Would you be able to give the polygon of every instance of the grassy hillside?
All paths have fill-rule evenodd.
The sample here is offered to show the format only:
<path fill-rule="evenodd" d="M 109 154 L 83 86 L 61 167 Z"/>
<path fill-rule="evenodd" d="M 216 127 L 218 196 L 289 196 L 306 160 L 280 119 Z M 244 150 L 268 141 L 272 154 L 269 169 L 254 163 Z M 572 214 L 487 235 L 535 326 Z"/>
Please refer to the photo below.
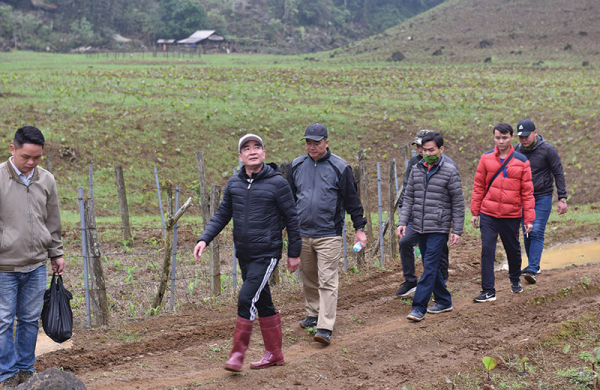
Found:
<path fill-rule="evenodd" d="M 385 177 L 389 160 L 400 157 L 400 146 L 411 141 L 415 131 L 423 127 L 441 131 L 446 139 L 446 150 L 460 165 L 465 191 L 470 192 L 474 170 L 481 153 L 493 147 L 490 127 L 499 122 L 515 123 L 524 118 L 532 118 L 546 139 L 558 148 L 565 166 L 569 194 L 573 202 L 587 203 L 597 199 L 600 182 L 591 179 L 600 169 L 598 156 L 600 99 L 598 93 L 600 74 L 597 67 L 524 67 L 480 64 L 430 67 L 401 65 L 389 68 L 385 62 L 371 62 L 342 67 L 334 62 L 306 61 L 302 57 L 260 56 L 205 56 L 201 59 L 118 58 L 15 52 L 0 54 L 0 147 L 6 157 L 15 130 L 25 124 L 35 124 L 44 131 L 65 208 L 76 210 L 77 186 L 87 187 L 88 163 L 94 166 L 95 195 L 103 198 L 97 208 L 101 214 L 118 215 L 114 177 L 114 166 L 124 165 L 131 207 L 139 212 L 156 213 L 153 167 L 157 167 L 162 181 L 168 179 L 183 187 L 186 195 L 193 195 L 198 186 L 194 152 L 201 150 L 205 153 L 209 181 L 223 184 L 237 165 L 237 141 L 243 133 L 254 132 L 265 137 L 268 161 L 288 161 L 305 152 L 300 139 L 306 126 L 314 122 L 325 123 L 330 130 L 332 150 L 355 165 L 358 150 L 366 150 L 375 194 L 375 163 L 381 161 Z"/>
<path fill-rule="evenodd" d="M 338 51 L 336 57 L 346 59 L 386 60 L 397 50 L 406 56 L 405 62 L 414 63 L 440 63 L 482 62 L 490 56 L 493 63 L 529 62 L 533 63 L 559 61 L 581 65 L 584 60 L 597 67 L 600 62 L 600 2 L 582 0 L 451 0 L 382 33 L 371 37 L 351 47 Z"/>

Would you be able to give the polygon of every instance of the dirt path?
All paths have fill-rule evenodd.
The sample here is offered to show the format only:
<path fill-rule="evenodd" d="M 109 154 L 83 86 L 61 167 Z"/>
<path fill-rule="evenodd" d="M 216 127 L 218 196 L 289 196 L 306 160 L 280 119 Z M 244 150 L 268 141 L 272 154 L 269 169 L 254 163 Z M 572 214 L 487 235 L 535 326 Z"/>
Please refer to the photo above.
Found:
<path fill-rule="evenodd" d="M 400 388 L 405 385 L 415 386 L 443 382 L 446 376 L 467 371 L 496 348 L 534 343 L 561 321 L 579 317 L 586 312 L 600 312 L 600 264 L 574 267 L 562 270 L 543 271 L 536 286 L 524 285 L 524 292 L 518 295 L 511 292 L 506 270 L 496 273 L 497 302 L 474 304 L 471 299 L 479 292 L 479 264 L 463 260 L 451 268 L 449 287 L 452 291 L 454 310 L 449 313 L 428 316 L 420 323 L 412 323 L 405 318 L 410 311 L 410 301 L 397 299 L 393 294 L 402 277 L 398 264 L 388 271 L 374 270 L 344 278 L 339 300 L 337 321 L 332 346 L 324 347 L 312 340 L 296 323 L 304 316 L 302 295 L 275 292 L 276 306 L 281 310 L 284 332 L 284 351 L 287 365 L 266 370 L 249 370 L 248 362 L 259 359 L 262 354 L 262 339 L 257 325 L 254 331 L 243 374 L 234 375 L 222 369 L 230 348 L 235 316 L 235 308 L 228 305 L 170 316 L 160 317 L 129 325 L 115 336 L 115 331 L 78 331 L 75 335 L 73 348 L 41 356 L 37 363 L 38 371 L 53 366 L 74 372 L 86 385 L 89 390 L 112 389 L 187 389 L 200 387 L 219 388 L 325 388 L 329 389 Z M 459 259 L 473 258 L 468 246 L 462 252 L 453 254 Z"/>

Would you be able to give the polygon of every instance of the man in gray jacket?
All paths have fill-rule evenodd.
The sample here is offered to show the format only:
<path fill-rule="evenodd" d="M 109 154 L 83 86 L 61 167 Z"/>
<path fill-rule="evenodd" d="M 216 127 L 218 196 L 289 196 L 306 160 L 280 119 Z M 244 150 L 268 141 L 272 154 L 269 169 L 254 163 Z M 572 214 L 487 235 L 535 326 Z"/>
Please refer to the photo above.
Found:
<path fill-rule="evenodd" d="M 415 292 L 417 284 L 417 279 L 415 269 L 415 263 L 414 246 L 418 244 L 418 234 L 413 229 L 412 219 L 410 219 L 406 227 L 405 235 L 399 242 L 399 249 L 404 281 L 395 293 L 396 296 L 405 297 L 409 296 Z M 418 131 L 412 144 L 416 146 L 417 154 L 410 159 L 404 176 L 399 206 L 399 214 L 403 205 L 402 199 L 404 196 L 412 168 L 414 166 L 422 160 L 423 151 L 422 142 L 423 137 L 433 131 L 424 129 Z M 448 281 L 449 255 L 449 249 L 446 242 L 443 247 L 440 263 L 440 270 L 445 281 Z M 456 167 L 456 163 L 446 154 L 442 153 L 446 162 L 451 164 Z"/>
<path fill-rule="evenodd" d="M 443 154 L 443 139 L 440 133 L 435 132 L 425 135 L 422 140 L 423 152 L 423 160 L 412 168 L 403 202 L 398 231 L 399 238 L 404 237 L 409 219 L 412 217 L 414 231 L 418 232 L 418 241 L 423 260 L 424 272 L 418 283 L 413 301 L 412 311 L 407 318 L 414 321 L 420 321 L 424 318 L 425 312 L 436 314 L 452 310 L 451 294 L 447 289 L 439 267 L 442 250 L 450 232 L 450 241 L 452 245 L 458 243 L 463 230 L 465 207 L 460 177 L 455 166 L 448 163 Z M 436 300 L 436 305 L 428 309 L 428 305 L 432 292 Z"/>
<path fill-rule="evenodd" d="M 347 162 L 330 152 L 327 130 L 324 125 L 316 123 L 307 127 L 304 138 L 306 142 L 306 154 L 297 158 L 293 161 L 287 176 L 297 204 L 302 244 L 300 273 L 304 288 L 307 317 L 299 323 L 301 327 L 318 327 L 314 340 L 326 345 L 330 345 L 336 314 L 338 291 L 338 270 L 342 249 L 342 232 L 344 221 L 344 210 L 350 214 L 356 232 L 354 241 L 366 246 L 366 236 L 363 229 L 366 223 L 351 167 Z"/>
<path fill-rule="evenodd" d="M 46 261 L 50 257 L 53 273 L 60 275 L 64 272 L 63 246 L 61 240 L 61 224 L 58 198 L 54 177 L 47 171 L 37 166 L 41 159 L 45 140 L 41 132 L 36 127 L 26 126 L 17 130 L 13 142 L 10 146 L 12 157 L 0 165 L 0 383 L 9 388 L 24 382 L 33 375 L 38 327 L 46 284 Z M 12 334 L 15 317 L 17 318 L 16 333 Z"/>

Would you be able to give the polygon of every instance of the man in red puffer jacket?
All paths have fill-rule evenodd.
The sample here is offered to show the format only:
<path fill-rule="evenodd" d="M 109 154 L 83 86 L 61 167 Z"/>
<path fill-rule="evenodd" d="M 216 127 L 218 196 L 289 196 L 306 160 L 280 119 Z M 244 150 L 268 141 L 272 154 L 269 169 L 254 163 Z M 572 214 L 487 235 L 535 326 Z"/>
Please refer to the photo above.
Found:
<path fill-rule="evenodd" d="M 507 255 L 512 292 L 518 293 L 523 290 L 520 283 L 521 267 L 521 251 L 519 239 L 520 222 L 523 217 L 526 235 L 531 231 L 535 217 L 535 203 L 530 163 L 524 155 L 515 151 L 512 145 L 513 129 L 509 124 L 501 123 L 494 127 L 494 140 L 496 147 L 482 155 L 476 171 L 471 203 L 472 221 L 474 228 L 480 228 L 482 243 L 481 268 L 482 293 L 474 298 L 474 302 L 487 302 L 496 300 L 495 289 L 494 263 L 497 239 L 499 233 Z"/>

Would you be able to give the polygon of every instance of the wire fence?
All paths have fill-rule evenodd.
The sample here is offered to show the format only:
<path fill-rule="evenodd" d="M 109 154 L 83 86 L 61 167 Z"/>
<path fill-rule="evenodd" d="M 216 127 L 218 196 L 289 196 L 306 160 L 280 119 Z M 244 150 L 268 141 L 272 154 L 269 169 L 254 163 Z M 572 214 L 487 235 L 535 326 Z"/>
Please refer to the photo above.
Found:
<path fill-rule="evenodd" d="M 167 233 L 165 217 L 170 218 L 179 207 L 179 197 L 203 198 L 202 191 L 207 191 L 201 174 L 199 191 L 177 188 L 176 198 L 160 184 L 158 173 L 155 167 L 155 187 L 144 186 L 143 191 L 155 191 L 160 211 L 161 225 L 141 224 L 119 223 L 108 223 L 96 224 L 94 215 L 91 223 L 84 210 L 83 188 L 79 188 L 78 197 L 65 197 L 65 201 L 80 201 L 81 227 L 68 227 L 63 230 L 63 240 L 67 249 L 68 271 L 64 278 L 74 297 L 72 303 L 76 322 L 90 327 L 93 308 L 99 302 L 93 302 L 93 297 L 105 292 L 110 318 L 133 319 L 162 311 L 174 310 L 234 297 L 242 284 L 241 275 L 236 259 L 231 225 L 227 226 L 218 237 L 218 255 L 205 253 L 200 263 L 193 258 L 193 249 L 209 215 L 195 222 L 178 223 Z M 361 266 L 365 265 L 365 251 L 356 254 L 351 250 L 354 243 L 351 221 L 346 217 L 343 235 L 343 252 L 340 267 L 345 272 L 359 272 Z M 377 178 L 378 202 L 378 236 L 367 261 L 379 259 L 379 265 L 383 267 L 385 258 L 383 210 L 381 169 L 378 162 Z M 296 290 L 300 282 L 298 273 L 289 273 L 286 266 L 280 266 L 279 271 L 274 274 L 271 283 L 273 287 L 286 290 Z M 390 168 L 388 221 L 392 230 L 394 212 L 393 197 L 399 194 L 397 169 L 394 161 Z M 165 264 L 169 259 L 171 263 L 166 295 L 170 301 L 154 308 L 153 301 L 159 292 L 159 287 Z M 95 203 L 122 201 L 121 194 L 94 196 L 93 169 L 89 165 L 89 194 Z M 104 280 L 99 287 L 94 275 L 88 275 L 91 268 L 87 260 L 93 261 L 93 250 L 104 273 Z M 285 265 L 287 261 L 286 251 L 287 243 L 284 238 L 283 257 L 280 262 Z M 166 245 L 166 234 L 172 234 L 173 241 L 172 249 Z M 367 172 L 358 172 L 359 180 L 365 180 Z M 392 234 L 389 243 L 392 249 L 395 244 Z M 172 251 L 172 256 L 166 256 L 165 250 Z M 130 232 L 130 239 L 125 236 L 126 230 Z M 210 245 L 217 246 L 217 239 Z M 167 212 L 163 207 L 166 200 Z M 361 194 L 362 199 L 369 194 Z"/>

